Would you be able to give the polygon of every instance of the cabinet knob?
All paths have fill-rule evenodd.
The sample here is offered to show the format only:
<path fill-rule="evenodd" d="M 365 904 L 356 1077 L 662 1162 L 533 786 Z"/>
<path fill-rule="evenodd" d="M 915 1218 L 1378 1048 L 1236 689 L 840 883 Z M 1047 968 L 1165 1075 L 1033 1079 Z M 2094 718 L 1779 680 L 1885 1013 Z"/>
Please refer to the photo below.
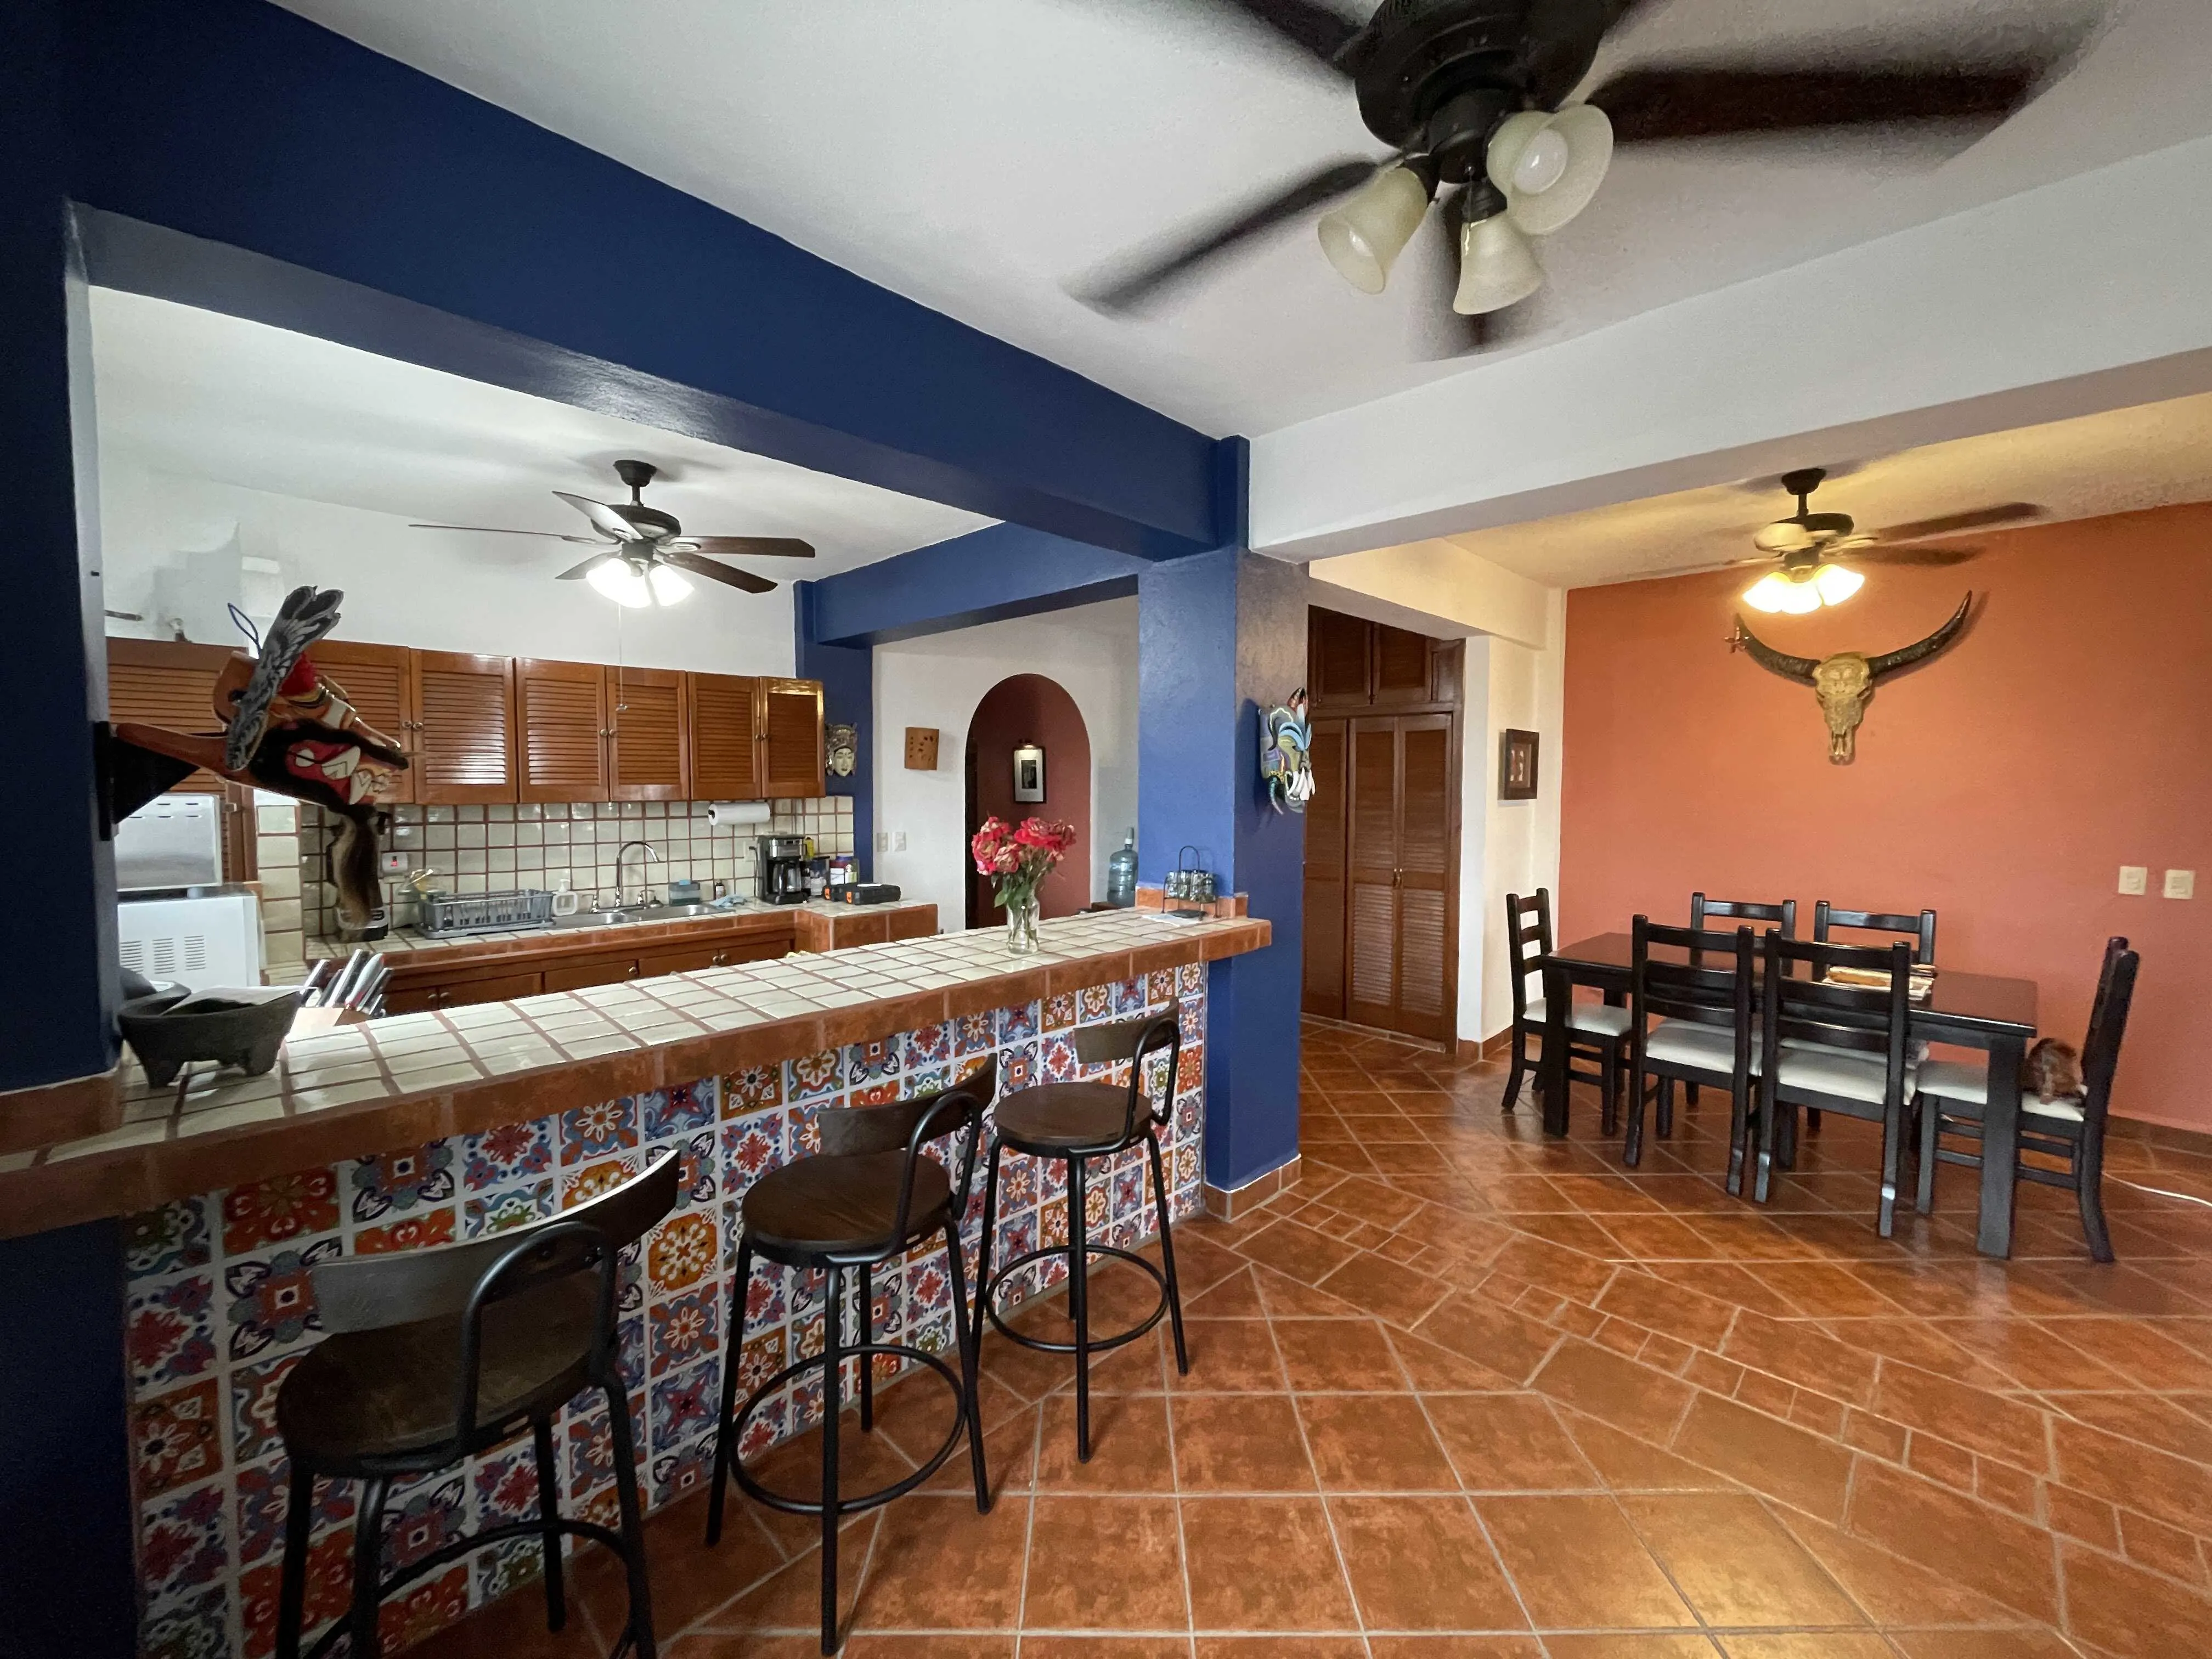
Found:
<path fill-rule="evenodd" d="M 710 965 L 716 966 L 727 965 L 729 959 L 729 951 L 719 951 L 713 956 Z"/>
<path fill-rule="evenodd" d="M 641 972 L 641 963 L 633 963 L 628 968 L 625 977 L 633 979 L 640 976 Z"/>

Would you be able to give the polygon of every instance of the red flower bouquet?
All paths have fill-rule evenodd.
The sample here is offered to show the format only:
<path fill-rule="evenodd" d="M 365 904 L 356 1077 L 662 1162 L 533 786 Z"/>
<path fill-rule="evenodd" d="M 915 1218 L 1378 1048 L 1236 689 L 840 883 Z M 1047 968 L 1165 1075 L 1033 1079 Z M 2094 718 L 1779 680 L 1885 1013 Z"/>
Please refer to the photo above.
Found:
<path fill-rule="evenodd" d="M 1036 949 L 1037 890 L 1046 874 L 1060 863 L 1074 843 L 1077 833 L 1073 824 L 1030 817 L 1016 827 L 994 816 L 988 818 L 971 840 L 971 853 L 977 872 L 994 877 L 994 898 L 1007 913 L 1010 946 L 1018 951 Z"/>

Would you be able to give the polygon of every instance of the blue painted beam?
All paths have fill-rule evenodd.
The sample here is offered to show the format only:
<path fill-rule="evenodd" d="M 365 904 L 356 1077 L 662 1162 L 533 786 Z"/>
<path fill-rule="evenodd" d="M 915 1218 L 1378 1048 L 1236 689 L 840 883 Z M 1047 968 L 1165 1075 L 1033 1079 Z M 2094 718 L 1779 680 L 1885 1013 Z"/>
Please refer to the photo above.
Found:
<path fill-rule="evenodd" d="M 811 626 L 815 640 L 842 646 L 873 645 L 1134 593 L 1138 574 L 1153 562 L 1128 554 L 1016 525 L 998 525 L 814 582 Z M 1241 449 L 1243 440 L 1224 441 Z"/>
<path fill-rule="evenodd" d="M 191 239 L 140 238 L 136 262 L 116 261 L 117 282 L 356 342 L 398 356 L 458 352 L 436 365 L 494 379 L 520 372 L 571 400 L 1147 558 L 1174 557 L 1224 544 L 1239 512 L 1214 441 L 1073 373 L 868 283 L 739 219 L 260 0 L 30 0 L 68 25 L 70 191 L 77 201 Z M 259 258 L 243 275 L 234 251 Z"/>

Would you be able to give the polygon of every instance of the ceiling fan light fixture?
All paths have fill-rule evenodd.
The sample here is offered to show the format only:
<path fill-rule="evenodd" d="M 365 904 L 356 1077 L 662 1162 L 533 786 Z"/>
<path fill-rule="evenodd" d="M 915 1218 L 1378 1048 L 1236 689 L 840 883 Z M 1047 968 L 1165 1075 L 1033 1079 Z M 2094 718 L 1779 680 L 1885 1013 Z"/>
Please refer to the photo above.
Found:
<path fill-rule="evenodd" d="M 1812 583 L 1822 605 L 1831 606 L 1840 605 L 1856 594 L 1863 585 L 1864 578 L 1862 574 L 1837 564 L 1822 564 L 1815 573 Z"/>
<path fill-rule="evenodd" d="M 1756 610 L 1769 614 L 1805 615 L 1821 608 L 1822 600 L 1817 586 L 1811 582 L 1795 580 L 1778 571 L 1765 574 L 1741 594 L 1742 600 Z"/>
<path fill-rule="evenodd" d="M 1553 113 L 1529 110 L 1508 117 L 1493 133 L 1485 155 L 1485 170 L 1492 183 L 1505 195 L 1512 221 L 1528 235 L 1547 234 L 1560 229 L 1584 210 L 1601 186 L 1609 168 L 1613 141 L 1611 122 L 1602 111 L 1590 105 L 1572 105 Z"/>
<path fill-rule="evenodd" d="M 599 592 L 628 609 L 672 605 L 688 597 L 693 590 L 691 582 L 680 573 L 656 562 L 641 568 L 625 559 L 617 557 L 606 559 L 586 573 L 586 580 Z"/>
<path fill-rule="evenodd" d="M 1461 276 L 1452 308 L 1462 315 L 1478 315 L 1502 310 L 1533 295 L 1542 285 L 1543 275 L 1528 237 L 1505 214 L 1469 221 L 1461 230 Z"/>
<path fill-rule="evenodd" d="M 1400 166 L 1385 168 L 1340 208 L 1323 216 L 1316 229 L 1328 262 L 1354 287 L 1367 294 L 1382 294 L 1393 264 L 1423 220 L 1430 203 L 1430 186 L 1413 168 Z"/>

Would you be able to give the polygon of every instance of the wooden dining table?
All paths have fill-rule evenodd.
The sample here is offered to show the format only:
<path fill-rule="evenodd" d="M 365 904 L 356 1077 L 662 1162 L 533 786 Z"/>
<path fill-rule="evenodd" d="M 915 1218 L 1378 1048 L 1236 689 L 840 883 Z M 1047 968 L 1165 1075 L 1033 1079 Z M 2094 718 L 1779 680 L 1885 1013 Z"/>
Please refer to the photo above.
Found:
<path fill-rule="evenodd" d="M 1984 1050 L 1989 1054 L 1989 1096 L 1984 1115 L 1977 1247 L 1985 1255 L 2002 1258 L 2011 1253 L 2020 1112 L 2019 1076 L 2027 1048 L 2037 1034 L 2038 986 L 2034 981 L 1938 969 L 1926 1000 L 1910 1006 L 1910 1031 L 1912 1038 Z M 1616 1006 L 1626 1002 L 1630 984 L 1633 939 L 1627 931 L 1595 935 L 1556 950 L 1540 960 L 1547 1013 L 1540 1066 L 1544 1127 L 1550 1134 L 1565 1135 L 1569 1127 L 1567 1020 L 1573 986 L 1595 987 Z M 1655 946 L 1654 958 L 1685 961 L 1686 952 Z"/>

